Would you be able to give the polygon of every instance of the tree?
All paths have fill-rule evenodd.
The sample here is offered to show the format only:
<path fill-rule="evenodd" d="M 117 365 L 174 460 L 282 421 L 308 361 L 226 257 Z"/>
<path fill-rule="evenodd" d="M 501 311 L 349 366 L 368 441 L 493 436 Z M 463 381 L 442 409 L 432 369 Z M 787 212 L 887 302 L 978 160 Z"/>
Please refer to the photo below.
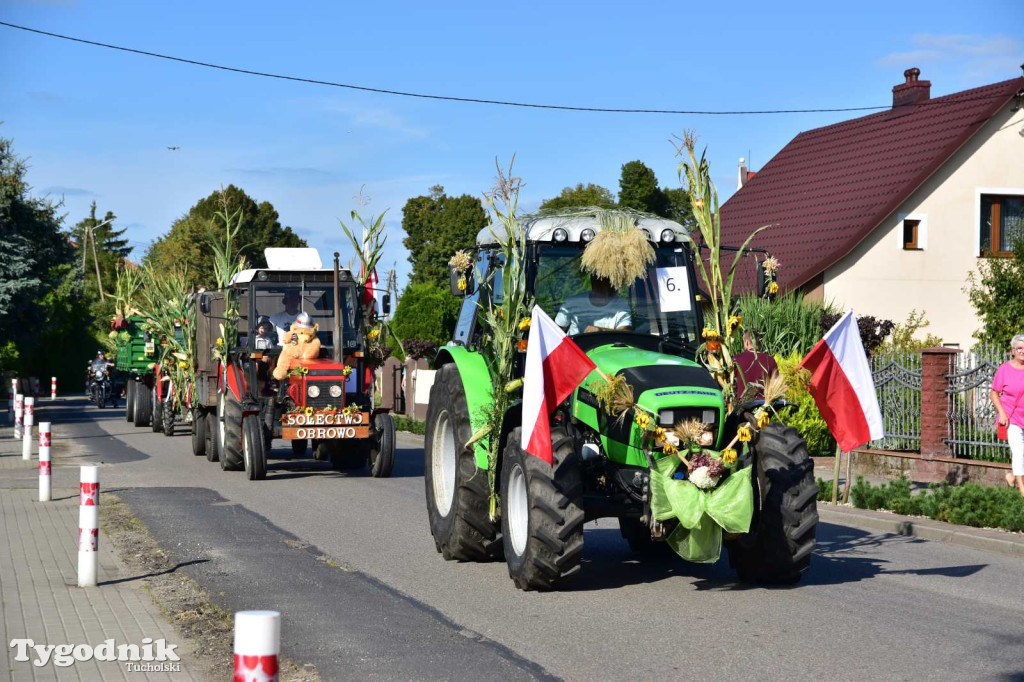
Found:
<path fill-rule="evenodd" d="M 418 284 L 428 283 L 438 287 L 447 288 L 449 279 L 448 260 L 456 251 L 474 247 L 477 233 L 488 225 L 489 220 L 480 200 L 469 195 L 454 197 L 446 195 L 443 187 L 436 185 L 430 188 L 430 195 L 410 198 L 402 209 L 402 227 L 406 234 L 403 243 L 410 253 L 409 260 L 413 266 L 410 282 Z"/>
<path fill-rule="evenodd" d="M 453 296 L 447 288 L 442 288 L 432 283 L 410 283 L 406 288 L 397 306 L 393 320 L 392 327 L 399 338 L 404 342 L 416 339 L 435 343 L 441 345 L 449 342 L 461 305 L 460 300 Z"/>
<path fill-rule="evenodd" d="M 630 208 L 662 216 L 667 216 L 669 201 L 664 192 L 659 187 L 655 173 L 641 161 L 635 160 L 622 165 L 620 180 L 619 203 L 623 208 Z"/>
<path fill-rule="evenodd" d="M 99 298 L 99 288 L 97 287 L 96 270 L 100 270 L 102 289 L 107 296 L 113 291 L 116 280 L 116 270 L 119 264 L 129 257 L 132 250 L 128 245 L 128 240 L 123 236 L 127 229 L 116 229 L 114 222 L 117 216 L 109 210 L 101 220 L 96 216 L 97 206 L 95 200 L 90 207 L 90 215 L 77 223 L 71 231 L 79 252 L 77 259 L 85 263 L 84 270 L 85 289 L 88 296 Z M 95 261 L 91 246 L 95 243 Z"/>
<path fill-rule="evenodd" d="M 153 243 L 146 256 L 147 262 L 157 268 L 186 267 L 194 283 L 210 285 L 214 279 L 214 255 L 208 245 L 208 230 L 211 225 L 220 233 L 225 227 L 216 213 L 231 215 L 242 210 L 242 223 L 237 236 L 239 243 L 244 245 L 241 253 L 252 267 L 266 267 L 264 249 L 268 247 L 304 247 L 308 244 L 289 227 L 282 227 L 278 213 L 271 203 L 266 201 L 258 203 L 241 189 L 230 184 L 226 189 L 214 192 L 199 201 L 183 216 L 175 221 L 168 232 Z"/>
<path fill-rule="evenodd" d="M 1012 258 L 983 258 L 979 260 L 977 272 L 969 272 L 964 290 L 983 325 L 972 334 L 977 340 L 1007 348 L 1013 336 L 1020 333 L 1021 321 L 1024 317 L 1024 236 L 1014 240 Z"/>
<path fill-rule="evenodd" d="M 678 188 L 663 188 L 662 191 L 666 199 L 666 209 L 662 216 L 681 224 L 691 234 L 698 228 L 692 212 L 689 194 L 684 188 Z"/>
<path fill-rule="evenodd" d="M 558 196 L 544 201 L 540 205 L 540 211 L 557 210 L 574 207 L 589 207 L 612 208 L 616 206 L 615 197 L 611 191 L 601 186 L 591 183 L 583 184 L 579 183 L 574 187 L 565 187 Z"/>

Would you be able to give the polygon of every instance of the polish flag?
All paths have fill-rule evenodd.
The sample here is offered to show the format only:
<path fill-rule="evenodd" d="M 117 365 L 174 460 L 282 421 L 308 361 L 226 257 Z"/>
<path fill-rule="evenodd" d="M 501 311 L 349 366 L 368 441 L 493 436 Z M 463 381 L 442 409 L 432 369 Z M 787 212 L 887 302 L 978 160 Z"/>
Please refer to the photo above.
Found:
<path fill-rule="evenodd" d="M 532 310 L 523 389 L 522 418 L 522 441 L 527 452 L 551 464 L 552 460 L 552 446 L 550 434 L 549 416 L 596 367 L 590 359 L 555 323 L 538 305 Z"/>
<path fill-rule="evenodd" d="M 802 361 L 800 366 L 811 372 L 809 390 L 822 416 L 842 451 L 848 452 L 870 441 L 882 438 L 884 434 L 882 417 L 868 360 L 862 342 L 854 310 L 848 310 L 814 347 Z"/>

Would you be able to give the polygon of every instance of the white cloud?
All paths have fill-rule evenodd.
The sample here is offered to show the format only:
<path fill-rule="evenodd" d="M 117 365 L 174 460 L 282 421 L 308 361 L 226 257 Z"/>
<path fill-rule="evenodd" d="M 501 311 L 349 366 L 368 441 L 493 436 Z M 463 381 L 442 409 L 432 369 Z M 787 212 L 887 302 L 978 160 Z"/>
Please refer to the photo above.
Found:
<path fill-rule="evenodd" d="M 876 65 L 883 68 L 906 68 L 940 64 L 951 68 L 959 79 L 979 85 L 982 80 L 997 80 L 1006 79 L 1019 75 L 1020 64 L 1024 57 L 1024 44 L 1019 40 L 1005 36 L 991 36 L 956 34 L 917 34 L 910 37 L 908 49 L 884 55 L 876 60 Z"/>

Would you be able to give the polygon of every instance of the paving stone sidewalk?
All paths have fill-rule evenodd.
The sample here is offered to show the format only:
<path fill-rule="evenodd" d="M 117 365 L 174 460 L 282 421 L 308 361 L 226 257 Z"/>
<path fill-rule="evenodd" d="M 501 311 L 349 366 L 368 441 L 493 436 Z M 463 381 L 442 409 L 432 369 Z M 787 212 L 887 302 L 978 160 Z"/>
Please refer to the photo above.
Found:
<path fill-rule="evenodd" d="M 22 443 L 13 439 L 10 426 L 0 428 L 0 638 L 4 647 L 0 660 L 0 678 L 17 682 L 33 680 L 132 680 L 200 680 L 204 678 L 187 645 L 171 627 L 144 587 L 144 577 L 131 574 L 113 552 L 106 536 L 100 532 L 98 588 L 77 588 L 77 546 L 78 510 L 77 469 L 61 462 L 70 451 L 55 448 L 53 502 L 39 503 L 37 482 L 38 460 L 35 446 L 31 462 L 22 461 Z M 168 644 L 176 644 L 180 670 L 172 672 L 128 671 L 124 662 L 77 661 L 66 667 L 56 667 L 52 659 L 44 666 L 34 666 L 35 653 L 29 649 L 30 662 L 15 661 L 17 650 L 9 645 L 13 639 L 30 638 L 37 644 L 86 644 L 94 647 L 111 638 L 118 644 L 143 645 L 143 638 L 165 639 Z"/>

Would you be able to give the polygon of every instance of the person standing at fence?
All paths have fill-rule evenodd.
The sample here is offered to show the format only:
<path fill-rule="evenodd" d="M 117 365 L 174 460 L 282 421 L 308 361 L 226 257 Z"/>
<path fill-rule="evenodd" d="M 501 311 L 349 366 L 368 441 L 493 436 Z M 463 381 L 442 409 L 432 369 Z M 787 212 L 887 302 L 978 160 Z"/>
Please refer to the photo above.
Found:
<path fill-rule="evenodd" d="M 1007 427 L 1007 438 L 1011 453 L 1011 472 L 1006 475 L 1007 484 L 1012 487 L 1016 486 L 1024 496 L 1024 334 L 1018 334 L 1011 340 L 1011 359 L 1000 366 L 994 376 L 991 389 L 990 398 L 998 413 L 999 425 Z"/>
<path fill-rule="evenodd" d="M 764 394 L 763 386 L 765 381 L 778 372 L 777 364 L 771 355 L 760 351 L 760 337 L 757 331 L 750 329 L 743 331 L 743 341 L 744 351 L 735 355 L 733 359 L 738 370 L 737 377 L 736 395 L 739 401 L 763 398 Z"/>

